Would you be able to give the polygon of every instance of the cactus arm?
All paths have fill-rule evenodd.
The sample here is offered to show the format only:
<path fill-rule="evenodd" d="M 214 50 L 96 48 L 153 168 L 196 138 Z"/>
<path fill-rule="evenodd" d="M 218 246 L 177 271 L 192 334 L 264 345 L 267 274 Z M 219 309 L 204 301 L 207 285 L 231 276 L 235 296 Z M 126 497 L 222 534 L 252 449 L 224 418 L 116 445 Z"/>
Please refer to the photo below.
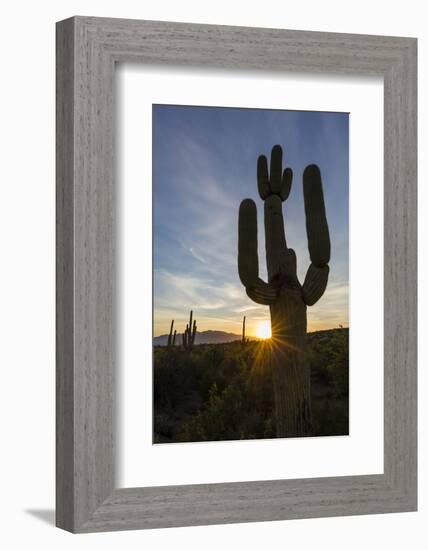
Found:
<path fill-rule="evenodd" d="M 246 292 L 249 297 L 255 302 L 262 305 L 271 305 L 275 303 L 277 299 L 279 290 L 275 285 L 265 283 L 263 280 L 259 279 L 250 287 L 246 287 Z"/>
<path fill-rule="evenodd" d="M 306 305 L 313 305 L 320 299 L 326 289 L 329 273 L 328 263 L 330 259 L 330 240 L 325 208 L 320 170 L 317 165 L 310 165 L 304 170 L 303 179 L 303 186 L 308 244 L 311 263 L 306 275 L 302 288 L 303 299 Z"/>
<path fill-rule="evenodd" d="M 177 332 L 175 329 L 174 331 L 172 343 L 172 346 L 175 346 L 176 336 Z"/>
<path fill-rule="evenodd" d="M 303 176 L 303 187 L 308 245 L 311 262 L 318 267 L 324 266 L 329 263 L 330 255 L 330 242 L 329 231 L 326 216 L 320 170 L 317 165 L 308 165 L 304 171 Z"/>
<path fill-rule="evenodd" d="M 275 286 L 264 282 L 259 276 L 259 269 L 257 245 L 257 212 L 255 203 L 250 199 L 246 199 L 240 204 L 239 215 L 238 240 L 238 270 L 240 279 L 242 283 L 246 288 L 247 294 L 252 300 L 259 304 L 268 305 L 274 303 L 277 295 L 277 290 Z"/>
<path fill-rule="evenodd" d="M 291 190 L 292 180 L 293 173 L 291 168 L 285 168 L 283 174 L 281 188 L 280 196 L 283 202 L 287 199 L 289 195 Z"/>
<path fill-rule="evenodd" d="M 258 157 L 257 168 L 257 181 L 259 194 L 263 201 L 266 199 L 270 193 L 270 189 L 268 176 L 267 159 L 263 154 Z"/>
<path fill-rule="evenodd" d="M 257 245 L 257 213 L 256 206 L 253 200 L 249 199 L 245 199 L 241 203 L 239 211 L 238 234 L 238 269 L 240 280 L 245 287 L 252 286 L 258 278 L 259 271 L 259 267 Z"/>
<path fill-rule="evenodd" d="M 302 288 L 303 299 L 306 305 L 311 306 L 315 304 L 321 297 L 326 289 L 329 273 L 329 266 L 318 267 L 313 264 L 311 264 L 307 272 Z"/>

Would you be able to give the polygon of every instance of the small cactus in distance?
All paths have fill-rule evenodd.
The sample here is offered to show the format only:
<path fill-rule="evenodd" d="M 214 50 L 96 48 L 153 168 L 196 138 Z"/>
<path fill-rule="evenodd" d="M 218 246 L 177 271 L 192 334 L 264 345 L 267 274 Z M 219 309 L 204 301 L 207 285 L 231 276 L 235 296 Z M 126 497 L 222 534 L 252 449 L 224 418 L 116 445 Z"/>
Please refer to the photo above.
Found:
<path fill-rule="evenodd" d="M 244 315 L 243 319 L 242 328 L 242 335 L 241 344 L 244 348 L 247 343 L 248 343 L 249 339 L 247 339 L 245 335 L 246 318 Z"/>
<path fill-rule="evenodd" d="M 193 311 L 191 309 L 190 314 L 190 318 L 182 337 L 183 348 L 187 350 L 191 350 L 194 344 L 197 330 L 196 320 L 193 320 L 192 324 L 193 315 Z"/>
<path fill-rule="evenodd" d="M 168 338 L 168 347 L 173 346 L 175 345 L 175 341 L 176 331 L 173 332 L 174 322 L 174 320 L 172 320 L 171 323 L 170 330 Z"/>

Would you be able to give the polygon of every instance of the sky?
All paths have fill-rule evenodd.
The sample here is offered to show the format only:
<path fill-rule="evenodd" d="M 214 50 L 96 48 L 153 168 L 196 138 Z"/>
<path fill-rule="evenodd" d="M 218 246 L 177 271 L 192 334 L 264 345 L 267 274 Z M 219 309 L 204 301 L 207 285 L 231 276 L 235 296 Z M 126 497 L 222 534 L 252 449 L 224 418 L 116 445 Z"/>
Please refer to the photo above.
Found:
<path fill-rule="evenodd" d="M 287 245 L 296 251 L 299 281 L 303 282 L 310 261 L 307 246 L 302 184 L 302 176 L 305 166 L 316 162 L 321 170 L 331 245 L 330 275 L 327 290 L 318 303 L 308 309 L 308 332 L 348 325 L 348 203 L 349 199 L 348 134 L 349 115 L 345 113 L 159 105 L 153 105 L 153 198 L 154 212 L 153 231 L 154 289 L 154 336 L 168 333 L 172 318 L 179 333 L 183 331 L 192 308 L 200 331 L 219 330 L 240 334 L 244 314 L 247 319 L 247 335 L 255 335 L 260 322 L 269 319 L 269 308 L 251 301 L 239 279 L 237 267 L 238 215 L 240 202 L 247 197 L 255 200 L 257 207 L 260 276 L 267 281 L 264 244 L 263 202 L 257 192 L 256 168 L 258 155 L 265 154 L 270 160 L 270 152 L 275 143 L 283 147 L 283 165 L 293 168 L 293 181 L 290 195 L 283 207 Z"/>

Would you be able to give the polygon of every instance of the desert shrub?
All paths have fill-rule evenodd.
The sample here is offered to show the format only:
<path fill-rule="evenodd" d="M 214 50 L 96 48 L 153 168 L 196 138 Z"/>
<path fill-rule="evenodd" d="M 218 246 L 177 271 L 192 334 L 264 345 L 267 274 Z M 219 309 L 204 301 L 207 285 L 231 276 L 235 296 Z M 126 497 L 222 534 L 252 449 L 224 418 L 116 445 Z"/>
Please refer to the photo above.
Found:
<path fill-rule="evenodd" d="M 309 335 L 309 358 L 311 370 L 311 376 L 313 381 L 329 386 L 335 390 L 337 396 L 348 395 L 348 329 L 337 329 L 335 330 L 326 331 Z"/>
<path fill-rule="evenodd" d="M 195 345 L 191 352 L 176 348 L 156 347 L 154 353 L 154 440 L 158 442 L 187 441 L 207 441 L 237 439 L 268 438 L 275 437 L 275 425 L 271 365 L 266 358 L 266 348 L 262 342 L 251 342 L 243 348 L 239 341 L 227 344 L 207 345 Z M 310 363 L 313 422 L 315 435 L 347 434 L 348 425 L 348 329 L 339 329 L 310 334 L 308 359 Z"/>

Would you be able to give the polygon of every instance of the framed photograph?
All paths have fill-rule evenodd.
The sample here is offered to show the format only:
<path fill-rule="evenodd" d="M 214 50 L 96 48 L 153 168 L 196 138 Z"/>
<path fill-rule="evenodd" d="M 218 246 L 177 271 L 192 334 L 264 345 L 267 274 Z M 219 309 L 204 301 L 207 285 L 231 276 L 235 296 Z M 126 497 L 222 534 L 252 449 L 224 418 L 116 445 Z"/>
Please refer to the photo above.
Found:
<path fill-rule="evenodd" d="M 154 349 L 154 443 L 265 439 L 291 437 L 349 435 L 348 404 L 348 113 L 190 106 L 157 104 L 153 106 L 152 125 L 153 129 Z M 258 259 L 257 201 L 264 205 L 264 236 L 267 271 Z M 296 178 L 302 180 L 307 236 L 300 201 L 301 189 L 291 191 Z M 322 167 L 327 206 L 334 220 L 328 225 L 319 163 Z M 308 246 L 311 263 L 305 276 L 297 259 L 308 257 Z M 323 297 L 323 305 L 313 311 L 308 309 Z M 335 244 L 334 262 L 330 262 L 331 241 Z M 291 145 L 284 151 L 274 139 Z M 257 154 L 268 146 L 268 156 Z M 189 319 L 184 318 L 190 301 Z"/>
<path fill-rule="evenodd" d="M 406 38 L 79 17 L 57 23 L 57 526 L 73 532 L 85 532 L 412 511 L 417 508 L 416 237 L 416 39 Z"/>

